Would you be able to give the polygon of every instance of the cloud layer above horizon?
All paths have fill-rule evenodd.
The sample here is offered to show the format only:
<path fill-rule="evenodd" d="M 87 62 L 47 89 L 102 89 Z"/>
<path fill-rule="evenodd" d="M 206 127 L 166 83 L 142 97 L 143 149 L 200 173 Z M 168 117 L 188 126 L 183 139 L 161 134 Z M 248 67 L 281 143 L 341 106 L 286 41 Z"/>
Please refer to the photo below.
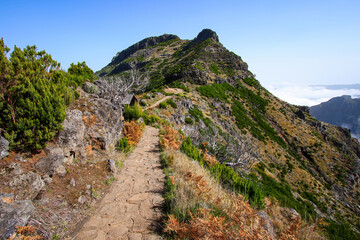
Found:
<path fill-rule="evenodd" d="M 332 98 L 337 97 L 344 95 L 349 95 L 355 98 L 360 98 L 360 88 L 354 88 L 343 86 L 343 88 L 331 89 L 331 86 L 321 86 L 303 85 L 299 85 L 291 83 L 282 83 L 284 84 L 268 85 L 263 84 L 265 88 L 277 97 L 283 100 L 292 104 L 298 105 L 311 106 L 317 105 L 323 102 L 325 102 Z"/>

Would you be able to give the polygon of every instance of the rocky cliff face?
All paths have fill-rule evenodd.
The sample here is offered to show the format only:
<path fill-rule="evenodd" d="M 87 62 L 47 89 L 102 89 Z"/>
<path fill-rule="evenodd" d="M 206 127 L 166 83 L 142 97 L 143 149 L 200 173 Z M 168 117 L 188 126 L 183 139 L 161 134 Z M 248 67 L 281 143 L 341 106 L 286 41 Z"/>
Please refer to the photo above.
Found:
<path fill-rule="evenodd" d="M 346 222 L 352 224 L 358 221 L 360 214 L 358 164 L 360 153 L 359 143 L 350 136 L 349 132 L 341 128 L 318 121 L 309 114 L 309 108 L 291 105 L 278 99 L 266 90 L 248 69 L 247 65 L 240 57 L 226 49 L 219 41 L 217 34 L 211 30 L 205 29 L 193 40 L 183 40 L 176 38 L 133 52 L 125 59 L 121 59 L 119 65 L 132 63 L 141 81 L 133 87 L 133 91 L 139 92 L 146 102 L 154 102 L 161 99 L 161 95 L 149 92 L 164 92 L 164 88 L 173 88 L 182 89 L 182 93 L 178 93 L 172 97 L 173 104 L 169 107 L 149 110 L 154 114 L 166 119 L 193 141 L 199 147 L 203 146 L 221 162 L 229 166 L 234 166 L 239 174 L 245 178 L 254 179 L 254 182 L 263 188 L 267 195 L 275 198 L 282 204 L 299 212 L 303 218 L 315 219 L 321 215 L 330 221 L 335 220 L 338 224 Z M 112 73 L 105 68 L 96 74 L 103 76 L 125 76 L 130 73 L 125 67 Z M 280 182 L 284 189 L 273 189 L 268 185 L 269 181 Z"/>

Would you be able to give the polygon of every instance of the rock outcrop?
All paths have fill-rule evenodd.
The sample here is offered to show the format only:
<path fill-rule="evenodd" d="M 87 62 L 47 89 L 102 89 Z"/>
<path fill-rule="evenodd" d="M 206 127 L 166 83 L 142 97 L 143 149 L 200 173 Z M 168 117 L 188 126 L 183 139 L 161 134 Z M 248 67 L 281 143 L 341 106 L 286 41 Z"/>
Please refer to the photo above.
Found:
<path fill-rule="evenodd" d="M 163 34 L 163 35 L 156 37 L 151 37 L 144 39 L 143 40 L 139 42 L 120 52 L 118 52 L 109 65 L 112 65 L 120 63 L 122 61 L 127 58 L 132 54 L 141 49 L 147 48 L 158 44 L 164 42 L 174 39 L 179 39 L 179 37 L 175 35 L 167 34 Z"/>
<path fill-rule="evenodd" d="M 28 200 L 32 200 L 36 198 L 45 185 L 45 184 L 40 175 L 36 173 L 30 171 L 25 174 L 16 175 L 9 183 L 10 188 L 17 190 L 18 193 L 16 197 L 17 199 Z"/>
<path fill-rule="evenodd" d="M 46 152 L 47 156 L 39 160 L 35 165 L 36 168 L 43 173 L 52 176 L 57 170 L 64 162 L 65 157 L 64 156 L 64 151 L 62 148 L 52 147 L 46 147 L 45 150 L 45 154 Z"/>
<path fill-rule="evenodd" d="M 4 138 L 5 137 L 0 136 L 0 160 L 9 155 L 9 141 Z"/>
<path fill-rule="evenodd" d="M 217 32 L 215 32 L 210 29 L 203 29 L 197 36 L 193 41 L 194 43 L 199 42 L 209 39 L 209 38 L 215 41 L 215 42 L 219 42 L 219 38 L 217 34 L 215 33 Z"/>
<path fill-rule="evenodd" d="M 20 226 L 26 226 L 27 222 L 35 208 L 30 200 L 26 200 L 18 201 L 20 200 L 15 200 L 12 194 L 0 194 L 0 238 L 5 239 L 9 238 L 15 231 L 15 227 Z"/>

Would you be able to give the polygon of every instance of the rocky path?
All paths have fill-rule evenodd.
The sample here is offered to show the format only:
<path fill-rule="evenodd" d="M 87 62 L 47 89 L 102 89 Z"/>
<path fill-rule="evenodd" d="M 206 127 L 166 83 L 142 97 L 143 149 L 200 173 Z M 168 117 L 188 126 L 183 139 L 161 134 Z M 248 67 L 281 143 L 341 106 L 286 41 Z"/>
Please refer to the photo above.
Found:
<path fill-rule="evenodd" d="M 165 177 L 161 168 L 160 159 L 160 153 L 158 143 L 158 129 L 147 126 L 140 142 L 137 147 L 127 159 L 124 163 L 123 167 L 116 177 L 116 181 L 113 184 L 110 191 L 101 202 L 99 207 L 78 233 L 73 239 L 95 240 L 110 239 L 137 239 L 141 240 L 150 239 L 162 239 L 156 232 L 160 227 L 163 199 L 162 194 L 164 187 Z"/>
<path fill-rule="evenodd" d="M 173 97 L 171 96 L 167 96 L 163 98 L 158 101 L 150 106 L 147 107 L 143 110 L 152 109 L 159 105 L 160 103 L 165 101 Z"/>

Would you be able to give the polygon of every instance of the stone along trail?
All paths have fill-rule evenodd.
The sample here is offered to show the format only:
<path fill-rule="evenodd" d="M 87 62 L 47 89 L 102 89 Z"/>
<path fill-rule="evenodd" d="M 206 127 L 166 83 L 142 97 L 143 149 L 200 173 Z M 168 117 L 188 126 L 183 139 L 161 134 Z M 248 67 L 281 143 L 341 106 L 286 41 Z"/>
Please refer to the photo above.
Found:
<path fill-rule="evenodd" d="M 149 239 L 162 239 L 155 232 L 159 229 L 161 221 L 163 200 L 162 194 L 164 187 L 165 176 L 163 173 L 160 162 L 160 153 L 158 143 L 158 129 L 147 126 L 142 138 L 137 147 L 125 161 L 120 173 L 118 173 L 109 193 L 102 200 L 99 207 L 78 233 L 73 239 L 92 239 L 96 240 L 109 239 L 140 239 L 144 240 Z"/>

